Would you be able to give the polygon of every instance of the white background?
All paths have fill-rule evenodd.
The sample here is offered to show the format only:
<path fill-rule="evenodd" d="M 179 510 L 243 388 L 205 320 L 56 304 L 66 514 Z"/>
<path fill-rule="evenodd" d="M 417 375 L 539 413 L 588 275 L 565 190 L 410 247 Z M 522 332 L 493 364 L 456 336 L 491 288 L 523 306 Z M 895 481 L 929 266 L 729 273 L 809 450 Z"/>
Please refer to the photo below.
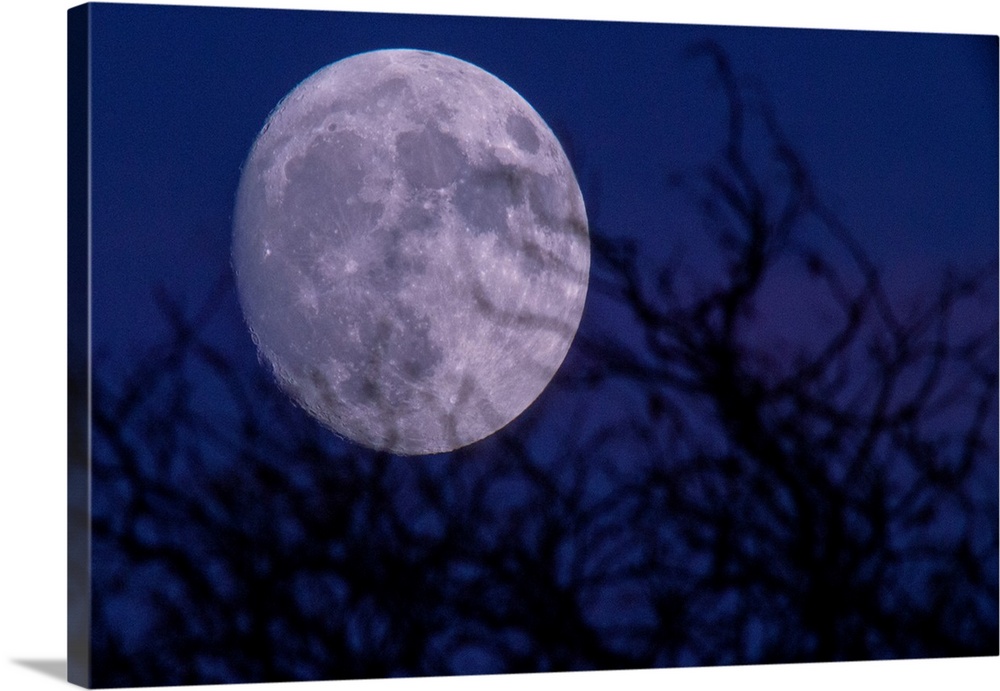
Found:
<path fill-rule="evenodd" d="M 46 1 L 5 3 L 0 11 L 0 123 L 0 345 L 3 367 L 0 388 L 0 517 L 0 690 L 56 689 L 66 684 L 52 675 L 65 660 L 65 445 L 66 242 L 65 237 L 65 12 L 73 3 Z M 913 3 L 841 0 L 819 9 L 807 2 L 690 0 L 679 7 L 658 8 L 648 0 L 479 0 L 463 3 L 458 0 L 315 0 L 226 2 L 189 0 L 189 4 L 574 18 L 714 24 L 810 27 L 998 34 L 1000 12 L 990 0 L 946 0 L 918 10 Z M 353 690 L 502 689 L 513 683 L 524 689 L 542 689 L 558 683 L 589 690 L 615 685 L 642 688 L 704 689 L 738 687 L 834 689 L 991 689 L 1000 681 L 1000 657 L 965 660 L 836 664 L 470 678 L 317 682 L 308 685 L 264 684 L 244 688 Z"/>

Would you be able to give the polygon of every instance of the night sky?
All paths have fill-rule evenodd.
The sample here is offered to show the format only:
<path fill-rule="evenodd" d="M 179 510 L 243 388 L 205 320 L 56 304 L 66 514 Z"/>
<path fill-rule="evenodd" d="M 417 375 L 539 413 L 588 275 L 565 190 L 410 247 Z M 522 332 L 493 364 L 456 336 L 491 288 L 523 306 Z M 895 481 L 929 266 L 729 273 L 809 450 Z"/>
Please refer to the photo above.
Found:
<path fill-rule="evenodd" d="M 93 329 L 95 353 L 111 356 L 106 374 L 157 338 L 163 325 L 151 297 L 156 286 L 190 304 L 198 304 L 227 267 L 233 202 L 241 164 L 270 110 L 302 79 L 327 64 L 359 52 L 388 47 L 421 48 L 454 55 L 497 75 L 525 97 L 561 138 L 575 166 L 595 233 L 649 238 L 649 251 L 699 241 L 703 232 L 678 199 L 664 192 L 669 173 L 696 171 L 720 151 L 724 105 L 706 63 L 685 58 L 685 50 L 698 41 L 714 40 L 730 55 L 735 71 L 760 83 L 788 137 L 811 168 L 819 190 L 883 266 L 913 282 L 907 267 L 993 256 L 997 251 L 996 37 L 845 31 L 710 27 L 569 21 L 510 20 L 339 13 L 96 5 L 93 37 L 94 253 Z M 235 350 L 251 348 L 234 312 L 224 326 Z"/>
<path fill-rule="evenodd" d="M 726 136 L 726 98 L 709 60 L 692 47 L 715 45 L 753 97 L 769 107 L 786 140 L 806 165 L 816 193 L 872 259 L 892 300 L 922 294 L 927 280 L 952 267 L 988 266 L 998 251 L 997 38 L 984 36 L 636 24 L 97 4 L 92 8 L 92 334 L 94 377 L 109 400 L 151 375 L 159 344 L 178 334 L 163 306 L 195 319 L 204 304 L 217 307 L 197 335 L 248 381 L 266 381 L 239 308 L 229 262 L 233 207 L 241 166 L 270 111 L 302 80 L 333 61 L 383 47 L 438 51 L 468 61 L 504 80 L 533 106 L 561 140 L 580 182 L 595 245 L 634 241 L 643 268 L 683 255 L 691 273 L 718 274 L 718 248 L 700 209 L 675 182 L 696 179 L 722 154 Z M 776 273 L 752 333 L 764 344 L 794 336 L 809 345 L 813 329 L 829 327 L 812 291 L 792 273 Z M 170 424 L 171 408 L 165 406 L 156 425 L 128 427 L 121 446 L 106 425 L 94 456 L 105 455 L 93 506 L 109 535 L 118 529 L 117 501 L 139 493 L 121 490 L 112 458 L 132 459 L 139 470 Z M 144 623 L 132 623 L 135 611 L 152 621 L 163 603 L 145 594 L 171 593 L 171 577 L 147 568 L 127 584 L 140 595 L 107 596 L 107 631 L 120 637 L 101 652 L 110 659 L 142 648 Z M 233 476 L 234 487 L 221 490 L 222 501 L 248 502 L 260 469 L 219 451 L 221 441 L 180 435 L 176 455 L 180 467 L 199 452 L 211 460 L 205 475 Z M 263 431 L 246 422 L 244 441 L 300 423 L 319 435 L 309 452 L 351 449 L 297 410 L 275 404 L 272 389 L 247 419 L 264 420 Z M 581 435 L 621 418 L 663 415 L 664 402 L 633 381 L 597 403 L 608 408 Z M 643 325 L 618 323 L 614 304 L 595 298 L 587 306 L 577 339 L 592 343 L 608 332 L 639 342 Z M 391 499 L 417 504 L 423 496 L 405 483 L 447 478 L 450 458 L 434 457 L 414 471 L 398 459 L 377 458 L 370 467 L 401 473 L 403 486 Z M 645 603 L 622 606 L 601 598 L 584 613 L 604 625 L 621 615 L 625 627 L 655 620 Z M 300 452 L 276 480 L 319 494 L 337 468 L 313 471 Z M 127 560 L 109 538 L 95 553 L 95 580 L 107 585 Z M 240 416 L 219 382 L 193 393 L 204 412 Z M 996 316 L 996 264 L 987 278 L 986 301 L 962 315 L 979 325 Z M 534 436 L 530 452 L 555 456 L 571 422 L 555 416 L 563 427 Z M 197 671 L 206 679 L 267 680 L 273 677 L 244 670 L 243 676 L 211 661 Z M 766 660 L 767 633 L 760 630 L 733 647 L 750 660 Z M 614 450 L 622 474 L 645 472 L 630 439 Z M 138 523 L 129 539 L 154 542 L 174 529 L 172 518 L 154 526 Z M 532 494 L 531 486 L 495 487 L 501 512 Z M 740 657 L 699 658 L 687 651 L 648 664 L 732 663 Z M 199 477 L 197 467 L 168 472 L 170 492 Z M 503 454 L 495 438 L 470 448 L 484 463 Z M 487 663 L 448 657 L 451 672 L 491 671 Z M 321 674 L 297 657 L 281 673 L 302 679 Z M 206 576 L 207 588 L 226 591 L 237 578 L 225 573 Z M 754 129 L 747 145 L 767 172 L 767 151 L 753 151 L 765 139 Z M 597 497 L 614 485 L 610 474 L 586 489 Z M 567 361 L 568 369 L 592 362 L 574 346 Z M 692 449 L 716 427 L 694 423 Z M 987 485 L 975 496 L 996 510 Z M 934 527 L 948 533 L 950 514 L 945 511 Z M 301 540 L 295 524 L 279 539 Z M 819 239 L 816 252 L 841 251 Z M 234 532 L 248 529 L 239 509 Z M 995 485 L 996 469 L 984 468 L 983 475 Z M 121 449 L 135 441 L 135 460 Z M 203 537 L 191 531 L 192 552 Z M 545 417 L 527 416 L 524 429 Z M 616 509 L 607 520 L 625 520 Z M 128 410 L 128 394 L 116 410 Z"/>

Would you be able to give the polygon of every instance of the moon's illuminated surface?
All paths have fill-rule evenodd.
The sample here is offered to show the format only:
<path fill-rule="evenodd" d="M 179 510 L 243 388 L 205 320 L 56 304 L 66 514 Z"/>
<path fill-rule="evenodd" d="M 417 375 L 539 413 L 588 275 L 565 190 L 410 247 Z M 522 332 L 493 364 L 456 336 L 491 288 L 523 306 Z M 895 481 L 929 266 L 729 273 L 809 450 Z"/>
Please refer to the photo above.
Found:
<path fill-rule="evenodd" d="M 492 434 L 523 412 L 545 388 L 564 359 L 582 316 L 589 276 L 590 244 L 584 205 L 575 177 L 560 145 L 538 114 L 507 84 L 469 63 L 436 53 L 386 49 L 354 56 L 325 67 L 297 86 L 270 115 L 243 168 L 235 212 L 232 255 L 242 309 L 260 353 L 290 396 L 326 426 L 362 445 L 401 454 L 427 454 L 457 449 Z"/>

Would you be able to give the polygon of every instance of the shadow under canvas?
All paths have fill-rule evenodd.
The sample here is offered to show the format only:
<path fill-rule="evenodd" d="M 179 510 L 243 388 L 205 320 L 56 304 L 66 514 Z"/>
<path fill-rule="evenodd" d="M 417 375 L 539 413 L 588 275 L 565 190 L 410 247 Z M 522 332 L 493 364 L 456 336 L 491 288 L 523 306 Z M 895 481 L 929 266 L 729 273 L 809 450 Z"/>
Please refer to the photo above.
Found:
<path fill-rule="evenodd" d="M 14 659 L 12 662 L 50 677 L 63 681 L 67 679 L 67 659 Z"/>

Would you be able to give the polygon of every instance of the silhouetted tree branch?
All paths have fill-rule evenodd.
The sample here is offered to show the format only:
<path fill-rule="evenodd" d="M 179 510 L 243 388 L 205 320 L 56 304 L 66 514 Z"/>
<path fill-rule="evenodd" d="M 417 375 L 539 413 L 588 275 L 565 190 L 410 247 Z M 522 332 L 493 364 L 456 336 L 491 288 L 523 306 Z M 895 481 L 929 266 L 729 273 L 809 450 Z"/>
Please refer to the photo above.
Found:
<path fill-rule="evenodd" d="M 711 564 L 691 592 L 718 598 L 741 592 L 717 626 L 724 638 L 707 647 L 715 651 L 738 649 L 732 626 L 744 627 L 743 655 L 755 646 L 760 653 L 736 660 L 802 660 L 986 653 L 996 650 L 996 550 L 996 496 L 976 490 L 984 481 L 995 490 L 996 320 L 987 307 L 996 276 L 996 263 L 961 276 L 945 274 L 935 296 L 903 315 L 890 297 L 878 270 L 834 214 L 817 197 L 808 174 L 765 106 L 759 110 L 778 178 L 765 178 L 747 159 L 746 122 L 753 111 L 723 52 L 706 44 L 694 52 L 711 57 L 729 106 L 728 139 L 719 158 L 694 183 L 701 207 L 718 233 L 725 258 L 723 278 L 685 301 L 678 298 L 678 267 L 665 267 L 651 287 L 634 243 L 598 244 L 602 278 L 596 285 L 616 303 L 629 305 L 641 338 L 626 341 L 609 334 L 589 338 L 592 367 L 582 380 L 613 376 L 647 391 L 651 435 L 666 427 L 690 441 L 699 427 L 708 441 L 663 455 L 662 506 L 647 506 L 659 525 L 677 524 L 677 539 Z M 829 314 L 822 330 L 810 333 L 779 361 L 757 317 L 770 275 L 799 263 L 805 289 L 819 293 Z M 959 315 L 973 299 L 984 300 L 976 328 L 956 330 Z M 807 245 L 804 230 L 826 233 Z M 673 422 L 665 427 L 656 420 L 666 414 Z M 646 482 L 635 493 L 651 496 Z"/>

